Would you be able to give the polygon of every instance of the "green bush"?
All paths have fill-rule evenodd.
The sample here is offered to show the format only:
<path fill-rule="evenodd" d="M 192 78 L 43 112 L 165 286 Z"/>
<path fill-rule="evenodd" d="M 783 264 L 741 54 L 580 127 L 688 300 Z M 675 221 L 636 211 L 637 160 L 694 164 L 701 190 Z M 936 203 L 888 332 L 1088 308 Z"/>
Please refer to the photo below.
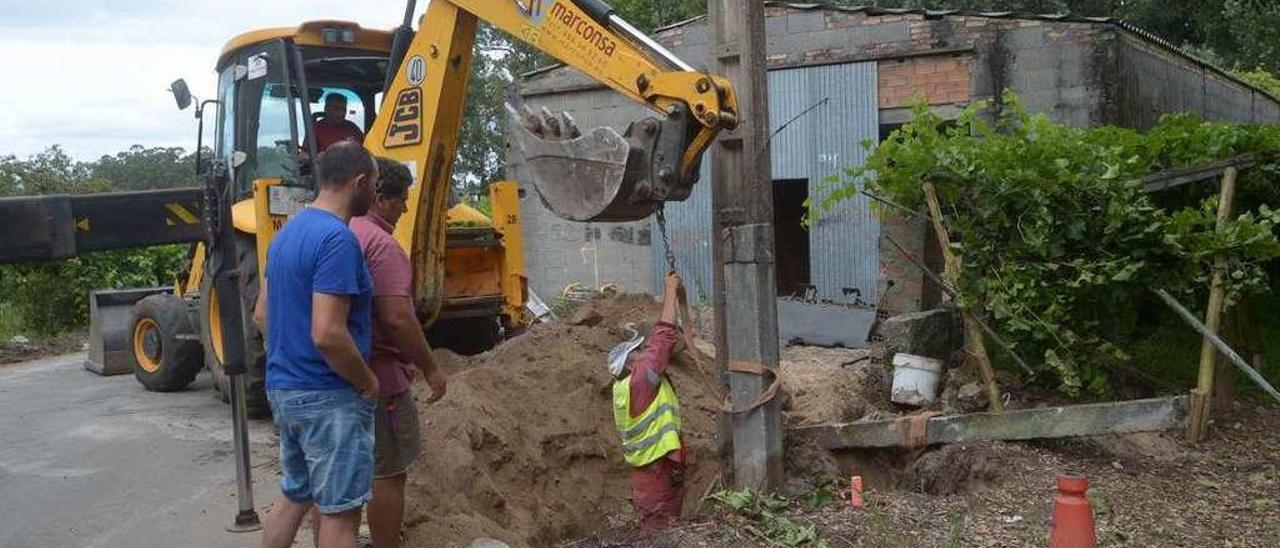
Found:
<path fill-rule="evenodd" d="M 173 245 L 145 249 L 99 252 L 57 262 L 13 265 L 0 265 L 0 303 L 4 303 L 6 313 L 11 313 L 17 320 L 5 323 L 16 323 L 26 335 L 49 336 L 85 326 L 88 320 L 90 290 L 171 285 L 185 262 L 187 245 Z"/>
<path fill-rule="evenodd" d="M 959 236 L 954 248 L 965 264 L 959 284 L 961 306 L 980 306 L 996 320 L 997 327 L 1024 357 L 1041 365 L 1036 374 L 1072 396 L 1084 389 L 1100 396 L 1109 389 L 1102 363 L 1130 360 L 1126 349 L 1140 336 L 1138 313 L 1152 286 L 1167 289 L 1188 304 L 1203 303 L 1217 253 L 1228 257 L 1223 272 L 1229 304 L 1243 295 L 1272 290 L 1267 264 L 1280 255 L 1280 211 L 1280 171 L 1273 153 L 1280 150 L 1280 126 L 1251 126 L 1210 123 L 1189 115 L 1168 116 L 1146 133 L 1112 127 L 1080 129 L 1051 122 L 1046 116 L 1029 114 L 1015 95 L 1006 91 L 1003 111 L 990 120 L 984 103 L 970 106 L 950 125 L 920 104 L 912 121 L 881 142 L 861 168 L 848 170 L 819 202 L 817 211 L 857 194 L 860 180 L 892 201 L 920 210 L 923 206 L 922 182 L 935 183 L 948 228 Z M 1264 162 L 1242 174 L 1236 215 L 1221 234 L 1214 232 L 1218 185 L 1203 183 L 1172 192 L 1148 195 L 1136 178 L 1166 169 L 1201 164 L 1245 153 L 1262 154 Z"/>

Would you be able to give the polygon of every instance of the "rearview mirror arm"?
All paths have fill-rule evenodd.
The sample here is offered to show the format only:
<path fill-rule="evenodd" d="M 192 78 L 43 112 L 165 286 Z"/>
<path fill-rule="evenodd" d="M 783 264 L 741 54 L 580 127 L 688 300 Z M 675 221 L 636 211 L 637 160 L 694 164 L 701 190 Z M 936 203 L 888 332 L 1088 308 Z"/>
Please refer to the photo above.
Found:
<path fill-rule="evenodd" d="M 195 112 L 195 116 L 198 121 L 197 139 L 195 153 L 195 168 L 197 176 L 201 175 L 202 171 L 201 154 L 202 156 L 203 120 L 204 118 L 203 113 L 206 106 L 210 104 L 220 104 L 219 101 L 210 99 L 199 102 Z"/>

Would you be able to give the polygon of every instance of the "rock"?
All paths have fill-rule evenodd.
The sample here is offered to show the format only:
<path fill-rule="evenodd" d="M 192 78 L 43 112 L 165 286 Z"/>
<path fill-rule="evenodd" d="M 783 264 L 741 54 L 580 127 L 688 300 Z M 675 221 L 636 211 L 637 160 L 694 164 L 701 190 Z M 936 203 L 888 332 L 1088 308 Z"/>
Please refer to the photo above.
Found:
<path fill-rule="evenodd" d="M 962 413 L 969 413 L 980 412 L 986 410 L 989 404 L 986 390 L 982 383 L 978 382 L 971 382 L 961 386 L 957 391 L 956 398 L 956 407 Z"/>
<path fill-rule="evenodd" d="M 26 337 L 21 335 L 14 335 L 10 340 L 11 343 L 23 345 L 29 344 L 30 340 Z"/>
<path fill-rule="evenodd" d="M 892 317 L 884 321 L 879 328 L 883 339 L 885 360 L 889 361 L 895 353 L 906 353 L 944 360 L 963 345 L 963 332 L 960 314 L 954 308 L 946 307 L 927 311 L 904 314 Z"/>
<path fill-rule="evenodd" d="M 579 308 L 570 318 L 568 322 L 571 325 L 593 327 L 597 325 L 603 320 L 603 316 L 592 307 L 588 306 L 584 306 Z"/>
<path fill-rule="evenodd" d="M 467 548 L 511 548 L 507 543 L 495 539 L 487 538 L 480 538 L 472 541 Z"/>

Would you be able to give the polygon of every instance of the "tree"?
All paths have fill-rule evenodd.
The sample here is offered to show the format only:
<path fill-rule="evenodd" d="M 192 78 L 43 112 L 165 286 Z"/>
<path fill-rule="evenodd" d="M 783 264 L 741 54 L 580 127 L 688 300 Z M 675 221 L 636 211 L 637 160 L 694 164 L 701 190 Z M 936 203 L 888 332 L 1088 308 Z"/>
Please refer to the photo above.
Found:
<path fill-rule="evenodd" d="M 19 160 L 13 155 L 0 157 L 0 195 L 34 195 L 93 192 L 106 189 L 110 186 L 102 181 L 90 178 L 90 166 L 75 161 L 59 145 L 53 145 L 41 152 L 31 156 L 26 160 Z"/>
<path fill-rule="evenodd" d="M 113 182 L 116 187 L 123 190 L 136 190 L 183 187 L 198 185 L 194 171 L 194 155 L 188 154 L 180 147 L 160 147 L 146 148 L 140 145 L 133 145 L 127 150 L 113 155 L 105 155 L 91 165 L 91 173 L 93 177 Z"/>
<path fill-rule="evenodd" d="M 707 4 L 705 0 L 616 0 L 612 4 L 620 16 L 639 29 L 645 32 L 651 32 L 657 28 L 689 19 L 706 13 Z"/>
<path fill-rule="evenodd" d="M 515 79 L 547 61 L 537 50 L 513 39 L 508 34 L 482 23 L 477 30 L 476 43 L 468 84 L 467 96 L 454 171 L 455 189 L 465 195 L 481 194 L 489 183 L 501 177 L 505 169 L 506 151 L 506 116 L 504 104 Z"/>

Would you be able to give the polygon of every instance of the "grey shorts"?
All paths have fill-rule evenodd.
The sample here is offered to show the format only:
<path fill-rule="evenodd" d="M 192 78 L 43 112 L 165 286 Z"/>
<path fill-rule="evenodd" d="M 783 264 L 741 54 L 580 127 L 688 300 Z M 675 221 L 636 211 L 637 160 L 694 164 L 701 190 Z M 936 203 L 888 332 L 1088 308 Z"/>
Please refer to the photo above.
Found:
<path fill-rule="evenodd" d="M 374 428 L 375 434 L 373 475 L 375 479 L 391 477 L 405 473 L 421 452 L 421 438 L 417 408 L 411 391 L 406 391 L 398 395 L 389 397 L 384 396 L 380 397 L 374 415 Z"/>

